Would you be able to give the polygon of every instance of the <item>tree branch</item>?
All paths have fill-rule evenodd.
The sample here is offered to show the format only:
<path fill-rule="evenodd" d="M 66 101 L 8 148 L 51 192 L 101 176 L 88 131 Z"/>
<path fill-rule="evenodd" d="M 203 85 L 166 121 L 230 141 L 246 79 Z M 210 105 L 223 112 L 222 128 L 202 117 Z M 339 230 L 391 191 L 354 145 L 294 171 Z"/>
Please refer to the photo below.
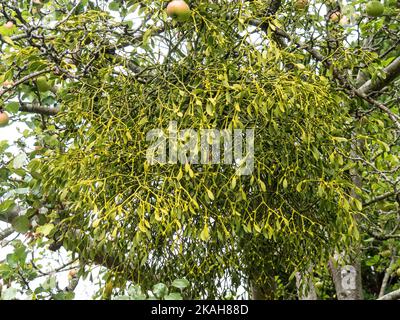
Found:
<path fill-rule="evenodd" d="M 400 76 L 400 56 L 399 56 L 386 67 L 383 69 L 384 75 L 385 73 L 385 78 L 380 78 L 373 81 L 372 79 L 371 79 L 366 82 L 357 90 L 359 93 L 367 95 L 373 92 L 378 91 L 385 87 L 399 76 Z"/>
<path fill-rule="evenodd" d="M 0 241 L 1 241 L 9 236 L 14 233 L 14 229 L 10 227 L 11 228 L 8 228 L 2 231 L 0 231 Z"/>
<path fill-rule="evenodd" d="M 387 284 L 390 278 L 390 276 L 393 270 L 393 266 L 396 260 L 395 257 L 395 252 L 392 252 L 392 255 L 390 263 L 388 267 L 385 272 L 385 273 L 381 286 L 378 298 L 379 298 L 383 297 L 387 286 Z"/>
<path fill-rule="evenodd" d="M 6 93 L 17 87 L 17 86 L 26 82 L 43 74 L 51 72 L 54 69 L 50 68 L 47 68 L 49 69 L 46 69 L 32 73 L 16 81 L 10 86 L 0 91 L 0 98 Z"/>
<path fill-rule="evenodd" d="M 48 115 L 50 116 L 55 115 L 60 112 L 60 109 L 57 107 L 49 108 L 51 107 L 45 107 L 38 105 L 25 103 L 21 103 L 20 106 L 19 111 L 24 112 L 35 113 L 43 115 Z"/>
<path fill-rule="evenodd" d="M 379 298 L 376 300 L 399 300 L 400 298 L 400 289 L 398 289 Z"/>
<path fill-rule="evenodd" d="M 333 75 L 345 88 L 350 95 L 355 95 L 380 109 L 385 112 L 394 123 L 399 130 L 400 128 L 400 117 L 382 103 L 368 96 L 372 92 L 380 90 L 400 75 L 400 57 L 399 57 L 383 70 L 385 74 L 385 79 L 381 79 L 377 81 L 368 80 L 358 89 L 354 88 L 352 84 L 340 74 L 336 68 L 333 68 Z M 331 67 L 332 63 L 316 49 L 309 45 L 301 42 L 296 42 L 284 31 L 276 27 L 275 32 L 277 35 L 290 41 L 300 49 L 304 49 L 313 57 L 318 61 L 322 62 L 327 67 Z"/>
<path fill-rule="evenodd" d="M 400 191 L 392 191 L 383 194 L 367 202 L 363 203 L 363 207 L 365 207 L 375 203 L 386 199 L 390 197 L 395 196 L 400 193 Z"/>

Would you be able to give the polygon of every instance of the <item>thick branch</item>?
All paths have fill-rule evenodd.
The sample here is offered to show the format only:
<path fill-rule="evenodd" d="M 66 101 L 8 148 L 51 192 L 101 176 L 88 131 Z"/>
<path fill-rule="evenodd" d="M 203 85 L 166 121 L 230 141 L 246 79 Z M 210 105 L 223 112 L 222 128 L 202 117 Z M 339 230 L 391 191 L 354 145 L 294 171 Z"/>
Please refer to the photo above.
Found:
<path fill-rule="evenodd" d="M 393 252 L 392 255 L 390 263 L 388 267 L 385 272 L 384 278 L 382 282 L 379 294 L 379 298 L 383 297 L 387 286 L 387 284 L 390 278 L 390 276 L 393 270 L 393 266 L 396 260 L 395 258 L 395 254 Z"/>
<path fill-rule="evenodd" d="M 47 69 L 46 69 L 32 73 L 16 81 L 10 86 L 0 91 L 0 97 L 1 97 L 6 93 L 12 90 L 17 87 L 17 86 L 26 82 L 32 79 L 36 78 L 41 75 L 44 74 L 51 72 L 54 69 L 49 68 Z"/>
<path fill-rule="evenodd" d="M 14 233 L 14 229 L 12 228 L 8 228 L 2 231 L 0 231 L 0 241 L 1 241 L 9 236 Z"/>
<path fill-rule="evenodd" d="M 399 191 L 390 191 L 392 192 L 388 192 L 376 197 L 376 198 L 370 200 L 370 201 L 363 203 L 363 207 L 365 207 L 380 201 L 384 200 L 393 196 L 395 196 L 400 193 Z"/>
<path fill-rule="evenodd" d="M 384 241 L 390 239 L 398 239 L 400 238 L 400 234 L 380 234 L 371 230 L 366 230 L 368 234 L 369 234 L 377 240 Z"/>
<path fill-rule="evenodd" d="M 45 107 L 39 105 L 24 103 L 23 102 L 20 106 L 19 111 L 24 112 L 35 113 L 43 115 L 47 115 L 51 116 L 52 115 L 56 115 L 58 112 L 59 114 L 60 109 L 56 107 L 55 108 Z"/>
<path fill-rule="evenodd" d="M 385 78 L 380 78 L 373 81 L 372 79 L 369 80 L 362 85 L 358 90 L 359 93 L 367 95 L 373 92 L 378 91 L 385 87 L 399 76 L 400 76 L 400 56 L 393 61 L 385 68 L 384 67 L 383 71 L 385 75 Z"/>
<path fill-rule="evenodd" d="M 400 289 L 398 289 L 379 298 L 376 300 L 399 300 L 400 298 Z"/>

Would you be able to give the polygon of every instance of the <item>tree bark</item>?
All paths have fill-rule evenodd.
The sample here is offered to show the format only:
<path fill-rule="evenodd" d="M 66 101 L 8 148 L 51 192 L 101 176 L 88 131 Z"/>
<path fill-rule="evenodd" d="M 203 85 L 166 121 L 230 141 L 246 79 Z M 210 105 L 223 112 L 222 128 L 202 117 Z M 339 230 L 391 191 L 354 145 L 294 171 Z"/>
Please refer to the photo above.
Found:
<path fill-rule="evenodd" d="M 380 290 L 378 297 L 379 298 L 383 297 L 385 295 L 385 291 L 391 274 L 393 271 L 393 267 L 395 264 L 396 260 L 396 256 L 395 251 L 394 253 L 392 249 L 392 255 L 391 260 L 388 267 L 385 272 L 384 278 L 383 278 Z"/>
<path fill-rule="evenodd" d="M 14 233 L 14 229 L 12 228 L 7 228 L 7 229 L 0 231 L 0 241 L 1 241 L 9 236 Z"/>
<path fill-rule="evenodd" d="M 385 73 L 385 78 L 382 78 L 374 80 L 374 81 L 370 79 L 367 81 L 361 86 L 358 89 L 359 92 L 367 95 L 373 92 L 379 91 L 380 90 L 397 78 L 400 74 L 400 57 L 397 57 L 396 59 L 391 62 L 388 66 L 383 69 L 384 75 Z"/>
<path fill-rule="evenodd" d="M 396 290 L 383 296 L 376 300 L 400 300 L 400 289 L 399 289 L 397 290 Z"/>
<path fill-rule="evenodd" d="M 298 299 L 301 300 L 316 300 L 318 299 L 313 281 L 311 276 L 307 276 L 307 274 L 303 275 L 299 272 L 297 273 L 296 274 L 296 284 L 298 295 Z M 310 271 L 311 273 L 311 268 Z"/>
<path fill-rule="evenodd" d="M 362 287 L 361 272 L 361 266 L 359 260 L 357 259 L 348 265 L 342 266 L 339 265 L 339 259 L 338 255 L 334 255 L 336 256 L 329 261 L 329 267 L 335 287 L 337 298 L 339 300 L 359 300 L 363 299 Z"/>

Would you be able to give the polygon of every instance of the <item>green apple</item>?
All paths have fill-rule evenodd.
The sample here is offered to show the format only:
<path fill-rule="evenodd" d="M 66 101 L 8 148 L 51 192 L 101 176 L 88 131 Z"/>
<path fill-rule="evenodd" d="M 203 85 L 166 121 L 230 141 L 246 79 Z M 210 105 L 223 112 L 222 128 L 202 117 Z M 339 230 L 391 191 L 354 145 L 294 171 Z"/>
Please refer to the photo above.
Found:
<path fill-rule="evenodd" d="M 40 92 L 43 92 L 50 91 L 52 88 L 48 82 L 47 78 L 44 76 L 40 76 L 42 77 L 38 77 L 36 80 L 37 87 Z"/>
<path fill-rule="evenodd" d="M 371 17 L 379 17 L 383 14 L 384 10 L 384 8 L 383 4 L 379 1 L 371 1 L 367 4 L 366 9 L 366 13 Z"/>
<path fill-rule="evenodd" d="M 383 257 L 390 257 L 392 253 L 391 250 L 385 250 L 381 252 L 380 251 L 380 255 Z"/>

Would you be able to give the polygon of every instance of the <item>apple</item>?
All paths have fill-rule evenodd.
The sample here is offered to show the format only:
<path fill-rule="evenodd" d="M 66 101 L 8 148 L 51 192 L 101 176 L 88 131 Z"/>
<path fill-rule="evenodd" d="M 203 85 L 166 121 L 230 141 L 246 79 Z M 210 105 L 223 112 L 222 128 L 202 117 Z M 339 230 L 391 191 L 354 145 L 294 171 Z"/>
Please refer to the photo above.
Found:
<path fill-rule="evenodd" d="M 366 13 L 371 17 L 379 17 L 383 14 L 384 10 L 384 8 L 383 4 L 379 1 L 371 1 L 367 4 L 366 9 Z"/>
<path fill-rule="evenodd" d="M 301 10 L 305 9 L 307 6 L 309 1 L 307 0 L 297 0 L 295 3 L 295 8 Z"/>
<path fill-rule="evenodd" d="M 68 279 L 71 280 L 71 279 L 76 278 L 78 272 L 77 269 L 73 269 L 69 271 L 68 275 Z"/>
<path fill-rule="evenodd" d="M 14 27 L 14 23 L 11 21 L 9 21 L 3 26 L 7 29 L 12 29 Z"/>
<path fill-rule="evenodd" d="M 40 92 L 44 92 L 52 90 L 51 89 L 51 87 L 48 82 L 46 77 L 45 76 L 41 76 L 36 79 L 36 81 L 37 87 Z"/>
<path fill-rule="evenodd" d="M 6 113 L 1 110 L 0 111 L 0 127 L 4 127 L 8 125 L 9 121 L 9 117 L 7 113 Z"/>
<path fill-rule="evenodd" d="M 340 21 L 341 17 L 341 13 L 340 11 L 336 11 L 332 13 L 329 18 L 330 21 L 336 23 Z"/>
<path fill-rule="evenodd" d="M 382 257 L 390 257 L 392 253 L 391 250 L 385 250 L 379 253 Z"/>
<path fill-rule="evenodd" d="M 169 3 L 166 10 L 168 16 L 172 17 L 172 18 L 182 22 L 186 21 L 190 18 L 191 12 L 190 8 L 186 2 L 182 0 L 174 0 Z"/>

